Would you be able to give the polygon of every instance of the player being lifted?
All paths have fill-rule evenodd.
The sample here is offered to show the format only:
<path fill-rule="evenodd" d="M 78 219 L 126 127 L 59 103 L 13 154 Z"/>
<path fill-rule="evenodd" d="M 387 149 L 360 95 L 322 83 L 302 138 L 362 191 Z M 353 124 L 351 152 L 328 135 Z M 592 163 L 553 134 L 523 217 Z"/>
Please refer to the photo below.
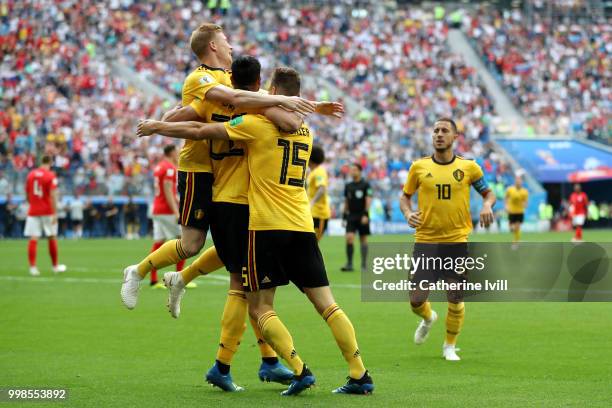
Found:
<path fill-rule="evenodd" d="M 410 168 L 400 201 L 400 207 L 408 223 L 416 229 L 413 257 L 436 258 L 459 258 L 467 256 L 467 238 L 472 229 L 470 210 L 470 187 L 473 186 L 484 198 L 483 208 L 480 213 L 480 226 L 487 227 L 493 220 L 492 208 L 495 202 L 495 195 L 488 188 L 481 168 L 474 161 L 463 158 L 453 153 L 453 144 L 457 136 L 457 128 L 455 122 L 448 118 L 442 118 L 435 121 L 432 139 L 435 154 L 415 161 Z M 448 311 L 446 319 L 446 336 L 443 348 L 443 357 L 447 360 L 461 360 L 456 353 L 456 341 L 464 321 L 465 310 L 462 291 L 447 291 Z M 432 325 L 437 319 L 437 315 L 427 300 L 428 290 L 415 290 L 410 292 L 410 300 L 413 312 L 423 318 L 415 333 L 414 340 L 416 344 L 422 344 L 426 339 Z M 468 278 L 451 270 L 421 267 L 415 271 L 412 280 L 418 284 L 422 281 L 435 282 L 441 279 L 447 282 L 463 282 Z M 418 190 L 418 207 L 414 210 L 411 198 Z"/>
<path fill-rule="evenodd" d="M 367 262 L 368 246 L 367 238 L 370 233 L 369 210 L 372 199 L 372 190 L 369 183 L 362 176 L 362 166 L 354 162 L 351 167 L 350 171 L 352 182 L 346 184 L 344 194 L 345 198 L 343 214 L 346 224 L 346 246 L 347 264 L 340 270 L 348 272 L 353 271 L 353 263 L 354 243 L 355 233 L 359 232 L 361 256 L 361 272 L 365 271 Z"/>
<path fill-rule="evenodd" d="M 527 189 L 523 187 L 522 181 L 522 177 L 517 175 L 515 178 L 515 184 L 507 188 L 505 195 L 505 203 L 510 229 L 513 234 L 513 243 L 512 248 L 516 249 L 520 240 L 521 231 L 519 231 L 524 220 L 524 215 L 528 199 L 528 193 Z"/>
<path fill-rule="evenodd" d="M 310 171 L 307 178 L 307 190 L 317 240 L 321 239 L 326 230 L 328 221 L 331 215 L 329 203 L 329 199 L 327 190 L 328 186 L 328 173 L 323 163 L 325 160 L 325 154 L 323 148 L 318 145 L 313 145 L 309 163 Z"/>
<path fill-rule="evenodd" d="M 58 273 L 65 272 L 66 266 L 58 263 L 58 247 L 56 238 L 58 232 L 57 209 L 57 193 L 58 181 L 55 173 L 50 170 L 51 166 L 51 157 L 46 155 L 41 158 L 41 166 L 33 170 L 27 175 L 25 190 L 29 208 L 24 230 L 24 235 L 30 238 L 28 245 L 28 258 L 30 267 L 29 271 L 32 276 L 39 276 L 40 273 L 36 265 L 37 242 L 40 237 L 44 235 L 48 240 L 48 248 L 52 263 L 52 268 L 53 272 Z"/>
<path fill-rule="evenodd" d="M 158 249 L 149 255 L 139 263 L 125 268 L 121 296 L 123 303 L 130 310 L 136 306 L 140 282 L 153 269 L 162 268 L 198 254 L 205 242 L 210 220 L 210 207 L 213 180 L 208 141 L 202 141 L 186 141 L 179 155 L 178 172 L 178 190 L 180 198 L 179 211 L 179 222 L 181 226 L 181 238 L 167 241 Z M 307 114 L 314 111 L 314 104 L 301 98 L 278 95 L 265 95 L 261 93 L 232 89 L 229 69 L 232 62 L 232 49 L 221 27 L 215 24 L 205 23 L 192 32 L 190 43 L 191 49 L 198 59 L 201 65 L 186 77 L 182 91 L 182 106 L 187 106 L 195 99 L 214 102 L 221 106 L 230 105 L 238 109 L 255 109 L 276 106 L 280 106 L 292 111 Z M 201 264 L 205 271 L 214 271 L 222 266 L 214 248 L 205 252 L 206 258 Z M 173 110 L 165 114 L 163 119 L 172 121 Z"/>
<path fill-rule="evenodd" d="M 292 282 L 305 293 L 329 326 L 350 368 L 350 378 L 347 384 L 338 388 L 334 392 L 363 394 L 373 392 L 374 385 L 363 365 L 351 322 L 335 302 L 329 286 L 322 257 L 319 250 L 304 184 L 305 175 L 312 144 L 312 137 L 306 125 L 292 134 L 282 132 L 262 115 L 244 115 L 224 124 L 204 124 L 197 122 L 171 123 L 145 121 L 139 125 L 138 135 L 158 133 L 168 136 L 191 139 L 212 139 L 240 141 L 246 144 L 248 152 L 247 159 L 250 176 L 248 199 L 250 212 L 248 246 L 246 264 L 242 272 L 250 316 L 257 321 L 264 338 L 286 360 L 293 370 L 294 378 L 283 395 L 295 395 L 314 384 L 315 378 L 294 349 L 292 337 L 273 310 L 275 288 Z M 298 72 L 289 68 L 277 68 L 273 74 L 270 94 L 299 95 L 300 83 Z"/>
<path fill-rule="evenodd" d="M 163 151 L 164 157 L 154 169 L 155 197 L 154 197 L 152 214 L 153 222 L 153 236 L 154 240 L 152 252 L 161 247 L 166 240 L 175 239 L 180 236 L 180 229 L 177 221 L 179 217 L 178 202 L 176 194 L 177 174 L 176 166 L 178 161 L 178 153 L 175 145 L 171 144 L 164 147 Z M 158 285 L 157 273 L 156 269 L 151 269 L 150 282 L 151 286 Z M 180 260 L 176 266 L 177 271 L 182 270 L 185 260 Z"/>

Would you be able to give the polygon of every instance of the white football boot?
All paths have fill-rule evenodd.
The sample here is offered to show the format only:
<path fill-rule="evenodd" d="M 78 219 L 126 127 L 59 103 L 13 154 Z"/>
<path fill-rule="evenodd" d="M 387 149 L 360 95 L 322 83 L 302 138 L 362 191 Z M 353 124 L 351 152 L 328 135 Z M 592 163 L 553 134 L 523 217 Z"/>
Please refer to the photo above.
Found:
<path fill-rule="evenodd" d="M 454 345 L 451 345 L 444 343 L 443 348 L 443 358 L 448 361 L 459 361 L 462 359 L 455 353 L 460 350 Z"/>
<path fill-rule="evenodd" d="M 52 267 L 52 271 L 56 274 L 66 272 L 66 265 L 62 264 L 58 264 L 58 265 Z"/>
<path fill-rule="evenodd" d="M 423 344 L 426 340 L 429 334 L 429 332 L 432 326 L 437 320 L 438 316 L 436 312 L 432 310 L 431 318 L 428 320 L 422 319 L 417 328 L 414 335 L 414 340 L 415 344 L 419 345 Z"/>
<path fill-rule="evenodd" d="M 29 272 L 31 276 L 38 276 L 41 274 L 36 266 L 32 266 L 29 268 Z"/>
<path fill-rule="evenodd" d="M 137 265 L 132 265 L 124 268 L 124 278 L 123 283 L 121 289 L 121 298 L 124 305 L 130 310 L 135 308 L 138 298 L 138 292 L 142 278 L 138 274 Z"/>
<path fill-rule="evenodd" d="M 181 301 L 183 296 L 185 292 L 185 284 L 182 277 L 180 272 L 165 272 L 163 279 L 164 283 L 168 289 L 169 292 L 168 295 L 167 307 L 173 318 L 178 318 L 180 314 L 181 305 Z"/>

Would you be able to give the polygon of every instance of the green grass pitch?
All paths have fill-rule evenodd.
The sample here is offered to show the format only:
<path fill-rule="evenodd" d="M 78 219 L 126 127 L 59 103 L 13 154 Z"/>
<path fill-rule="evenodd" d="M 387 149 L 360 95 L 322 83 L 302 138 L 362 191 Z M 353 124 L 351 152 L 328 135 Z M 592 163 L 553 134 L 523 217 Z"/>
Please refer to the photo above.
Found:
<path fill-rule="evenodd" d="M 375 393 L 369 397 L 333 395 L 329 391 L 344 383 L 348 370 L 327 326 L 294 286 L 279 289 L 276 301 L 278 314 L 293 334 L 296 348 L 318 378 L 316 387 L 295 398 L 280 398 L 281 385 L 258 382 L 257 374 L 260 358 L 250 326 L 232 365 L 233 380 L 246 388 L 246 392 L 227 394 L 203 382 L 203 375 L 214 361 L 219 332 L 219 324 L 227 288 L 226 273 L 221 271 L 197 281 L 200 286 L 185 295 L 181 319 L 172 320 L 165 307 L 166 291 L 143 287 L 137 308 L 130 312 L 121 305 L 119 293 L 123 267 L 142 258 L 149 250 L 151 241 L 100 240 L 60 241 L 60 260 L 68 266 L 67 274 L 52 276 L 45 241 L 39 243 L 38 255 L 41 278 L 30 278 L 27 272 L 26 241 L 0 241 L 0 388 L 17 387 L 69 388 L 70 395 L 66 403 L 36 403 L 31 406 L 119 407 L 254 406 L 408 406 L 412 407 L 435 406 L 485 407 L 502 406 L 556 407 L 563 406 L 612 406 L 612 346 L 611 303 L 467 303 L 465 327 L 459 339 L 462 361 L 455 363 L 441 360 L 444 329 L 445 304 L 433 304 L 441 316 L 425 345 L 416 347 L 411 340 L 418 321 L 405 303 L 361 303 L 358 288 L 360 275 L 338 272 L 345 258 L 342 237 L 325 237 L 321 244 L 336 299 L 354 323 L 364 360 L 376 383 Z M 526 241 L 568 241 L 571 234 L 523 234 Z M 585 231 L 586 240 L 611 241 L 610 231 Z M 475 235 L 479 241 L 508 241 L 509 235 Z M 406 236 L 377 236 L 372 240 L 408 240 Z"/>

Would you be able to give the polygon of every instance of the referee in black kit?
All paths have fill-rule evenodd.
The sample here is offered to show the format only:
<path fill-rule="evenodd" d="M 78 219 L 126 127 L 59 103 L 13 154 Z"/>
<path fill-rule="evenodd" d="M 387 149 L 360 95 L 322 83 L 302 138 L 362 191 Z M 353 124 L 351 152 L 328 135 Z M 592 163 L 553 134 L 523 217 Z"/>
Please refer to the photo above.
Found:
<path fill-rule="evenodd" d="M 350 173 L 353 181 L 346 184 L 344 194 L 345 200 L 344 204 L 343 217 L 346 222 L 346 244 L 347 264 L 340 269 L 345 272 L 349 272 L 353 271 L 353 259 L 355 231 L 359 232 L 361 247 L 361 268 L 362 272 L 366 270 L 366 266 L 368 249 L 367 237 L 370 233 L 369 216 L 369 210 L 372 199 L 372 190 L 368 182 L 362 178 L 362 166 L 356 163 L 351 166 Z"/>

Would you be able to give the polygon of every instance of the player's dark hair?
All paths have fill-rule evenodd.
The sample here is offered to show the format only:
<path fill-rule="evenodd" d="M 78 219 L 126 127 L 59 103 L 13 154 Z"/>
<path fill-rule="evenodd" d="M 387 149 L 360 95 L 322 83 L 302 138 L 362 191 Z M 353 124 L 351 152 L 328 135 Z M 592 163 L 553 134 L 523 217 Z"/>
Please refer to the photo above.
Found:
<path fill-rule="evenodd" d="M 325 160 L 325 153 L 323 149 L 320 145 L 313 145 L 310 158 L 310 161 L 318 165 L 324 162 Z"/>
<path fill-rule="evenodd" d="M 254 85 L 260 78 L 261 70 L 261 66 L 257 58 L 249 55 L 243 55 L 233 60 L 231 68 L 232 72 L 232 80 L 235 88 L 240 89 L 246 89 L 250 86 Z"/>
<path fill-rule="evenodd" d="M 163 152 L 165 156 L 169 156 L 170 154 L 176 150 L 176 146 L 173 144 L 168 144 L 170 145 L 166 145 L 163 149 Z"/>
<path fill-rule="evenodd" d="M 299 96 L 300 92 L 300 88 L 301 82 L 299 73 L 295 69 L 288 67 L 280 67 L 276 68 L 273 74 L 271 85 L 277 88 L 277 93 L 282 95 L 291 96 Z"/>
<path fill-rule="evenodd" d="M 51 156 L 47 155 L 43 155 L 41 158 L 41 164 L 46 165 L 47 165 L 51 164 L 52 160 Z"/>
<path fill-rule="evenodd" d="M 451 128 L 452 127 L 454 132 L 457 133 L 458 131 L 457 125 L 453 119 L 447 117 L 437 118 L 436 122 L 447 122 L 451 124 Z"/>
<path fill-rule="evenodd" d="M 363 171 L 363 167 L 358 163 L 354 162 L 356 163 L 352 163 L 352 166 L 354 166 L 358 168 L 360 172 Z"/>

